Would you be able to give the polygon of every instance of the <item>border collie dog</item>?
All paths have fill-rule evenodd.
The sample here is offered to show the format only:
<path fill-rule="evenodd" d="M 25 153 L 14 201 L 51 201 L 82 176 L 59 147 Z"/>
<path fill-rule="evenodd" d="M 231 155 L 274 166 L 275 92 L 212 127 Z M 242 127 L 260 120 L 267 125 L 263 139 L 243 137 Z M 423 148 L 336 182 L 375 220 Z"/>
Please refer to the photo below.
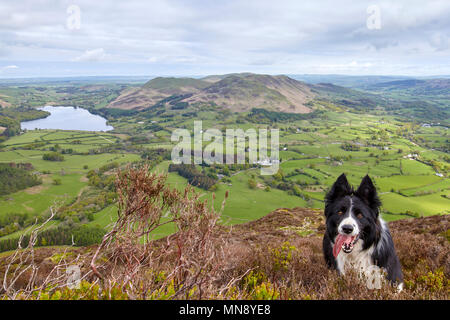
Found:
<path fill-rule="evenodd" d="M 379 208 L 381 204 L 375 187 L 368 175 L 364 177 L 358 189 L 355 192 L 348 182 L 346 177 L 343 173 L 336 181 L 326 196 L 325 203 L 326 231 L 323 240 L 323 251 L 328 268 L 337 269 L 340 274 L 344 275 L 349 268 L 353 268 L 361 274 L 370 275 L 375 270 L 379 270 L 379 275 L 384 274 L 391 284 L 396 285 L 400 292 L 403 287 L 403 276 L 399 260 L 396 254 L 392 238 L 386 223 L 379 217 Z"/>

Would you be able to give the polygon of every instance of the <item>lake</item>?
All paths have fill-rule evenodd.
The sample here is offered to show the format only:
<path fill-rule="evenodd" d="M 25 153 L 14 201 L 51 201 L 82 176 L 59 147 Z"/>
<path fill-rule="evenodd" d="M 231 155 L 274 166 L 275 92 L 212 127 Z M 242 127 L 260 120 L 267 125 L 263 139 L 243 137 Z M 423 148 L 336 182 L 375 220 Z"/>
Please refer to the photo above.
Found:
<path fill-rule="evenodd" d="M 107 120 L 100 116 L 92 114 L 87 110 L 82 108 L 51 106 L 45 106 L 37 109 L 52 113 L 47 118 L 21 122 L 21 128 L 29 130 L 40 129 L 53 129 L 70 130 L 93 131 L 107 131 L 112 130 L 115 128 L 106 124 Z"/>

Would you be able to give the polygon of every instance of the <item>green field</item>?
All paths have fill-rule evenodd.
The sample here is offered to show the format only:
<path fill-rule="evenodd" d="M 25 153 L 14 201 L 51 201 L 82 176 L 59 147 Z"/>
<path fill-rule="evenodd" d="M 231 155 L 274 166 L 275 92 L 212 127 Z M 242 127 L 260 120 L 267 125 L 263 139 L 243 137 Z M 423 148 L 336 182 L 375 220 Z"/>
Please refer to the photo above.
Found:
<path fill-rule="evenodd" d="M 43 184 L 29 189 L 4 196 L 0 203 L 0 215 L 6 215 L 10 213 L 25 212 L 34 215 L 39 215 L 45 213 L 49 208 L 49 206 L 59 202 L 66 202 L 71 200 L 76 197 L 81 189 L 87 185 L 86 182 L 82 182 L 83 175 L 79 174 L 67 174 L 63 176 L 57 174 L 52 175 L 47 175 L 43 177 Z M 57 178 L 61 179 L 61 185 L 52 185 L 52 178 Z"/>
<path fill-rule="evenodd" d="M 450 196 L 449 157 L 445 149 L 449 139 L 448 128 L 441 126 L 427 128 L 405 121 L 388 113 L 368 114 L 345 112 L 327 111 L 317 119 L 280 121 L 276 123 L 253 121 L 247 117 L 248 113 L 239 114 L 207 107 L 191 106 L 183 112 L 168 110 L 161 113 L 150 111 L 127 116 L 108 117 L 109 122 L 115 129 L 109 133 L 59 130 L 32 130 L 10 137 L 0 144 L 0 163 L 31 163 L 34 171 L 42 177 L 43 184 L 0 197 L 0 217 L 12 214 L 45 215 L 54 203 L 67 206 L 69 215 L 73 215 L 75 223 L 105 228 L 113 223 L 117 216 L 116 205 L 98 200 L 109 192 L 106 186 L 90 183 L 89 175 L 109 166 L 124 168 L 131 163 L 141 161 L 149 150 L 163 149 L 171 150 L 174 145 L 170 140 L 172 130 L 179 128 L 192 129 L 194 120 L 203 120 L 203 130 L 213 127 L 222 130 L 229 128 L 254 129 L 277 127 L 280 131 L 280 178 L 261 176 L 259 168 L 230 168 L 228 175 L 223 175 L 222 168 L 196 166 L 198 170 L 209 174 L 216 179 L 214 191 L 195 188 L 209 203 L 215 193 L 215 208 L 219 209 L 227 191 L 229 194 L 221 222 L 227 224 L 237 224 L 257 219 L 278 208 L 306 207 L 323 208 L 323 200 L 327 191 L 338 176 L 344 172 L 355 188 L 367 173 L 374 180 L 383 203 L 382 210 L 383 217 L 388 220 L 449 213 Z M 168 184 L 182 190 L 188 185 L 188 180 L 174 171 L 168 174 Z M 170 160 L 156 157 L 152 159 L 153 171 L 167 173 Z M 64 161 L 53 161 L 43 160 L 43 155 L 54 150 L 64 155 Z M 159 237 L 173 232 L 173 226 L 167 224 L 154 235 Z M 90 212 L 89 220 L 78 214 L 85 209 Z M 21 231 L 15 231 L 0 240 L 17 236 Z M 105 180 L 114 170 L 107 169 L 108 174 L 99 173 Z M 106 95 L 97 108 L 105 105 Z M 53 228 L 68 217 L 53 223 Z M 254 181 L 255 187 L 250 187 L 249 180 Z M 9 94 L 13 95 L 16 91 L 10 89 Z M 210 144 L 203 141 L 203 146 Z"/>

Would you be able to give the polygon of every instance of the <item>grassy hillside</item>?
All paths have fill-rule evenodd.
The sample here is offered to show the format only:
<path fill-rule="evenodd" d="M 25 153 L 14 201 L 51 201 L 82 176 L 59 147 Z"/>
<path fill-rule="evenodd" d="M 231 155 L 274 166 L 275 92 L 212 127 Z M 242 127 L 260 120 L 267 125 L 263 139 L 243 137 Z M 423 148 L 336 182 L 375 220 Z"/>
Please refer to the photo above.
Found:
<path fill-rule="evenodd" d="M 422 119 L 428 122 L 444 124 L 449 127 L 450 112 L 448 107 L 450 103 L 450 79 L 444 78 L 442 79 L 411 79 L 383 82 L 370 85 L 366 88 L 371 92 L 383 95 L 391 100 L 397 101 L 395 105 L 387 107 L 391 112 L 412 119 Z"/>

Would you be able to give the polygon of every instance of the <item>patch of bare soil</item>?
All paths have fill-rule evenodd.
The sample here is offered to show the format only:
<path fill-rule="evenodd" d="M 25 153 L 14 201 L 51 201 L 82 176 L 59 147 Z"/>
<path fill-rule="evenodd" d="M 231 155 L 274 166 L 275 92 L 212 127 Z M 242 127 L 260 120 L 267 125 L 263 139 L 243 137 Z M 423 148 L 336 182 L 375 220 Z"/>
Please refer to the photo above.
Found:
<path fill-rule="evenodd" d="M 42 184 L 41 185 L 37 185 L 26 189 L 24 191 L 28 194 L 32 195 L 41 193 L 44 190 L 49 189 L 47 188 L 49 187 Z"/>
<path fill-rule="evenodd" d="M 11 104 L 5 101 L 0 99 L 0 106 L 5 108 L 7 107 L 11 107 Z"/>
<path fill-rule="evenodd" d="M 29 212 L 33 212 L 34 210 L 34 209 L 28 206 L 24 203 L 20 204 Z"/>

